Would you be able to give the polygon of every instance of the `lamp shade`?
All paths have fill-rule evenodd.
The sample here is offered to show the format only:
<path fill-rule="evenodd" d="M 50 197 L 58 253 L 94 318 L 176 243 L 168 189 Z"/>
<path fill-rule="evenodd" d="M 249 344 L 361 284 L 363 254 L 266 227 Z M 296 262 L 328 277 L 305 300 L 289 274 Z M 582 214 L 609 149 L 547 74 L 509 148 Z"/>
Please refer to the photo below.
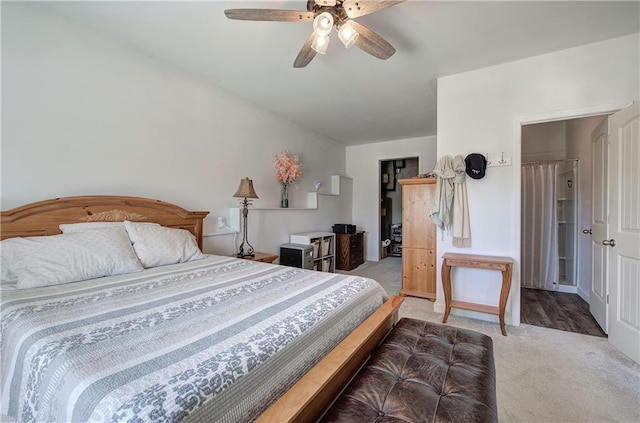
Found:
<path fill-rule="evenodd" d="M 324 12 L 317 15 L 314 19 L 313 24 L 313 28 L 315 32 L 318 36 L 327 36 L 329 35 L 334 24 L 334 20 L 333 16 L 328 12 Z"/>
<path fill-rule="evenodd" d="M 355 42 L 359 36 L 359 34 L 351 25 L 349 20 L 342 25 L 338 31 L 338 36 L 346 48 L 350 48 Z"/>
<path fill-rule="evenodd" d="M 232 197 L 247 198 L 257 199 L 259 198 L 256 193 L 254 189 L 252 180 L 247 177 L 242 179 L 238 188 L 236 192 Z"/>
<path fill-rule="evenodd" d="M 327 49 L 330 38 L 329 36 L 316 36 L 313 41 L 311 45 L 311 48 L 318 53 L 322 54 L 326 54 Z"/>

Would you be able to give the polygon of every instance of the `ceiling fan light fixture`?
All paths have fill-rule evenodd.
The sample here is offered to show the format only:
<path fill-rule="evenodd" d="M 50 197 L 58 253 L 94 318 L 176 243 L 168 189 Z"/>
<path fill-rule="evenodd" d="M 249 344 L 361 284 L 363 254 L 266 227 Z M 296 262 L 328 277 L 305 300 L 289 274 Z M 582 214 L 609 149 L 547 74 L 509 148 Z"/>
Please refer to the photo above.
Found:
<path fill-rule="evenodd" d="M 319 14 L 314 18 L 313 25 L 314 32 L 319 36 L 327 36 L 329 35 L 334 24 L 334 19 L 332 14 L 328 12 L 324 12 Z"/>
<path fill-rule="evenodd" d="M 338 36 L 341 41 L 347 49 L 351 47 L 359 37 L 359 33 L 352 27 L 349 21 L 340 26 L 340 28 L 338 31 Z"/>
<path fill-rule="evenodd" d="M 330 40 L 329 36 L 316 36 L 311 45 L 311 48 L 315 51 L 320 54 L 326 54 L 327 48 Z"/>

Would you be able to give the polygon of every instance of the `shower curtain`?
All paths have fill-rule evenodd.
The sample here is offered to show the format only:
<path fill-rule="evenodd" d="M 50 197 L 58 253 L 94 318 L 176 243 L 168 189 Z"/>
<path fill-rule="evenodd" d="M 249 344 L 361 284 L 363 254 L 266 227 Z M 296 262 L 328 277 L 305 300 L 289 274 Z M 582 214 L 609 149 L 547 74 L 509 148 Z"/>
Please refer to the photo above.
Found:
<path fill-rule="evenodd" d="M 557 214 L 557 189 L 556 184 L 558 163 L 545 163 L 541 164 L 522 164 L 522 217 L 521 226 L 522 230 L 521 239 L 522 286 L 527 287 L 550 290 L 557 290 L 559 283 L 558 221 Z"/>

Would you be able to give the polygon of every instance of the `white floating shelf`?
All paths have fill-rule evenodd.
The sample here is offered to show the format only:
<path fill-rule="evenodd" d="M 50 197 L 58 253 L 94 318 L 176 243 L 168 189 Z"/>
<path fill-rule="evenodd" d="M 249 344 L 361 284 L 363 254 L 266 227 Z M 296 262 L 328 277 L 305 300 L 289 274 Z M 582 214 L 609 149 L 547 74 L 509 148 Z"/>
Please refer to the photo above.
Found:
<path fill-rule="evenodd" d="M 341 180 L 342 178 L 351 180 L 352 178 L 346 176 L 340 175 L 331 175 L 331 183 L 327 190 L 321 190 L 316 193 L 320 195 L 335 196 L 339 196 L 340 192 Z"/>
<path fill-rule="evenodd" d="M 285 211 L 290 210 L 294 211 L 311 210 L 318 210 L 318 195 L 327 196 L 340 196 L 340 191 L 341 179 L 347 179 L 351 180 L 353 178 L 341 175 L 332 175 L 329 190 L 316 191 L 308 192 L 307 197 L 307 202 L 306 207 L 292 207 L 284 208 L 277 206 L 264 206 L 250 207 L 250 210 L 276 210 Z"/>

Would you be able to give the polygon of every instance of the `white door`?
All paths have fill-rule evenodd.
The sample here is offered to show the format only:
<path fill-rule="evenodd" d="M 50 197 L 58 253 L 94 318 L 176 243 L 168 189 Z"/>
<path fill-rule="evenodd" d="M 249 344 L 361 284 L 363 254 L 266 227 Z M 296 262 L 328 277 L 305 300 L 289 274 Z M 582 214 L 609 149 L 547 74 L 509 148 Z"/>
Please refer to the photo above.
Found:
<path fill-rule="evenodd" d="M 636 362 L 640 362 L 640 141 L 640 103 L 636 103 L 610 117 L 609 184 L 610 205 L 609 210 L 609 236 L 593 239 L 601 242 L 609 255 L 609 300 L 608 331 L 610 343 Z"/>
<path fill-rule="evenodd" d="M 591 243 L 591 275 L 592 279 L 589 303 L 590 311 L 604 332 L 608 334 L 607 319 L 608 314 L 607 295 L 608 291 L 607 280 L 608 265 L 607 258 L 607 247 L 603 246 L 601 240 L 608 239 L 607 224 L 607 217 L 609 213 L 608 182 L 608 144 L 609 122 L 606 118 L 591 134 L 592 158 L 592 180 Z"/>

